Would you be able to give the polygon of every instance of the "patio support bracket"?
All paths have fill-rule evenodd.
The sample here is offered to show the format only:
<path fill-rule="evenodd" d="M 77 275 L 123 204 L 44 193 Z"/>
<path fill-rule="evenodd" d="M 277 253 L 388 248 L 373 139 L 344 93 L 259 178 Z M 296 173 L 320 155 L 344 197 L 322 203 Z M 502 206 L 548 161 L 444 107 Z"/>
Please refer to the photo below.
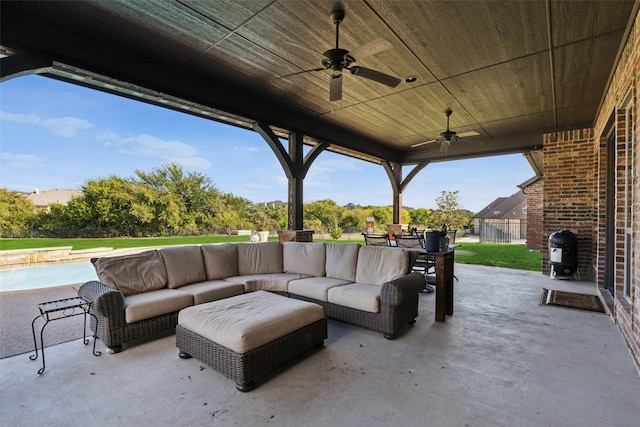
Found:
<path fill-rule="evenodd" d="M 293 178 L 295 173 L 295 167 L 289 155 L 275 134 L 271 129 L 268 124 L 258 122 L 253 125 L 253 130 L 259 133 L 271 148 L 279 161 L 288 179 Z"/>
<path fill-rule="evenodd" d="M 317 158 L 322 151 L 329 147 L 328 143 L 324 142 L 314 146 L 304 157 L 303 154 L 303 143 L 304 137 L 302 133 L 292 131 L 289 135 L 289 148 L 288 152 L 268 124 L 258 122 L 252 128 L 263 137 L 270 147 L 278 159 L 288 179 L 288 228 L 291 230 L 303 230 L 303 182 L 313 161 Z"/>
<path fill-rule="evenodd" d="M 35 55 L 23 53 L 19 53 L 0 58 L 0 82 L 25 75 L 46 73 L 51 71 L 53 67 L 53 61 L 49 58 L 38 55 Z"/>
<path fill-rule="evenodd" d="M 403 180 L 402 175 L 402 165 L 398 163 L 394 163 L 389 161 L 382 161 L 382 165 L 389 178 L 393 192 L 393 212 L 392 220 L 394 224 L 401 224 L 402 214 L 402 194 L 409 183 L 417 174 L 430 163 L 426 161 L 418 163 Z"/>

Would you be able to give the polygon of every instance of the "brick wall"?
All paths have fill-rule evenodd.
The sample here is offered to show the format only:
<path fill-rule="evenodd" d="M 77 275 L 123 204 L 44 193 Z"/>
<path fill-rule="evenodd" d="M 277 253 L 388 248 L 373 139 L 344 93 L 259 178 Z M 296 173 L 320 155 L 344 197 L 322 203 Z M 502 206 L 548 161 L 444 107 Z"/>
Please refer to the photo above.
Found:
<path fill-rule="evenodd" d="M 544 234 L 543 227 L 543 179 L 539 179 L 525 188 L 524 191 L 527 196 L 527 227 L 526 244 L 529 249 L 541 249 L 546 242 L 544 242 L 543 235 Z"/>
<path fill-rule="evenodd" d="M 543 170 L 544 181 L 543 204 L 543 273 L 549 274 L 548 238 L 551 233 L 561 229 L 567 229 L 576 234 L 578 241 L 578 272 L 583 279 L 591 281 L 594 252 L 595 221 L 597 216 L 596 168 L 593 129 L 583 129 L 543 135 L 543 146 L 544 163 Z"/>
<path fill-rule="evenodd" d="M 597 216 L 595 220 L 597 235 L 594 259 L 597 283 L 602 294 L 609 293 L 603 288 L 605 272 L 605 254 L 609 251 L 614 251 L 615 258 L 613 275 L 615 288 L 614 295 L 608 298 L 612 301 L 614 318 L 632 352 L 636 365 L 640 370 L 640 143 L 640 104 L 637 94 L 640 87 L 640 15 L 636 15 L 635 21 L 603 99 L 600 109 L 596 118 L 594 128 L 598 194 Z M 631 278 L 631 294 L 630 298 L 623 295 L 625 226 L 624 219 L 624 198 L 628 185 L 624 175 L 627 164 L 624 155 L 624 144 L 630 136 L 635 143 L 634 155 L 632 160 L 633 174 L 630 185 L 633 196 Z M 607 164 L 613 164 L 609 171 L 613 173 L 615 212 L 613 219 L 614 225 L 614 241 L 613 248 L 607 248 L 605 231 L 606 217 L 606 198 Z M 612 117 L 615 128 L 615 159 L 607 159 L 607 135 Z M 628 107 L 633 121 L 633 127 L 626 123 L 627 111 Z M 634 135 L 627 134 L 630 127 Z"/>

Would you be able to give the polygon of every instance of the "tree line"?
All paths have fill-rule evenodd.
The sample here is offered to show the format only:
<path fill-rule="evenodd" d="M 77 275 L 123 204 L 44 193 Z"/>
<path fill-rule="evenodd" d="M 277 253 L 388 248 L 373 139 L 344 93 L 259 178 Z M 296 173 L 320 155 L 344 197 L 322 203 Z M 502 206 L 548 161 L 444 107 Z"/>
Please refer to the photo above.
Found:
<path fill-rule="evenodd" d="M 113 175 L 106 178 L 89 179 L 81 188 L 82 195 L 73 198 L 67 205 L 52 204 L 48 210 L 36 211 L 32 203 L 20 193 L 0 188 L 0 232 L 2 237 L 111 237 L 128 236 L 132 237 L 229 233 L 233 230 L 248 229 L 253 231 L 287 229 L 287 204 L 282 202 L 255 203 L 232 194 L 221 192 L 205 174 L 186 171 L 177 163 L 169 163 L 150 172 L 136 170 L 134 177 L 124 178 Z M 392 206 L 339 206 L 331 199 L 304 203 L 304 227 L 337 239 L 346 231 L 361 232 L 365 230 L 367 218 L 372 217 L 375 222 L 376 232 L 385 232 L 388 224 L 392 223 Z M 443 192 L 436 200 L 439 209 L 403 208 L 402 223 L 419 229 L 459 229 L 472 224 L 474 214 L 461 208 L 457 200 L 458 192 Z"/>

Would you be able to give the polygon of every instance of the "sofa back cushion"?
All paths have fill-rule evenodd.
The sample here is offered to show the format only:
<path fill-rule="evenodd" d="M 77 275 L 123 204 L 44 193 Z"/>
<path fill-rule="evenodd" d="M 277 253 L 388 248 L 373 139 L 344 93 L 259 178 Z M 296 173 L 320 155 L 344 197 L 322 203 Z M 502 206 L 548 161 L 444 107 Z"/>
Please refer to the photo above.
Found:
<path fill-rule="evenodd" d="M 165 266 L 161 256 L 155 249 L 134 254 L 110 257 L 93 258 L 91 261 L 95 268 L 99 280 L 106 285 L 121 292 L 126 296 L 161 289 L 165 287 L 167 283 L 167 278 Z"/>
<path fill-rule="evenodd" d="M 210 244 L 201 246 L 202 255 L 206 272 L 207 280 L 217 280 L 238 275 L 238 267 L 237 263 L 238 259 L 236 245 L 232 243 L 225 243 L 223 244 Z"/>
<path fill-rule="evenodd" d="M 283 273 L 283 267 L 282 245 L 278 242 L 262 242 L 258 243 L 237 243 L 238 265 L 238 275 L 247 275 L 273 273 Z"/>
<path fill-rule="evenodd" d="M 283 264 L 284 272 L 302 274 L 317 277 L 321 277 L 325 276 L 325 264 L 326 260 L 324 243 L 300 242 L 287 242 L 283 244 Z"/>
<path fill-rule="evenodd" d="M 206 280 L 206 274 L 200 247 L 196 245 L 190 245 L 186 246 L 172 246 L 164 247 L 158 250 L 164 261 L 167 275 L 167 287 L 174 289 L 188 284 L 200 282 Z"/>
<path fill-rule="evenodd" d="M 358 255 L 361 245 L 356 243 L 354 244 L 347 244 L 325 243 L 326 253 L 326 276 L 331 278 L 345 280 L 353 283 L 356 279 L 356 266 L 358 259 Z"/>
<path fill-rule="evenodd" d="M 407 275 L 409 267 L 409 254 L 404 250 L 399 248 L 368 246 L 364 246 L 359 249 L 356 274 L 356 282 L 381 286 L 385 283 Z"/>

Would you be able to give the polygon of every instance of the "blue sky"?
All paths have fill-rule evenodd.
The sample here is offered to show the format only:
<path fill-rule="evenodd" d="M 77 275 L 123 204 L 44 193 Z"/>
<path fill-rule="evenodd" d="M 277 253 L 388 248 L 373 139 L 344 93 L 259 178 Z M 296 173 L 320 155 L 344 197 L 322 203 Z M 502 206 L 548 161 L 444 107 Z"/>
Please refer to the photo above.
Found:
<path fill-rule="evenodd" d="M 38 76 L 24 76 L 0 83 L 0 187 L 18 191 L 45 190 L 51 188 L 78 188 L 89 179 L 115 175 L 123 177 L 133 177 L 136 169 L 147 172 L 171 161 L 179 162 L 187 171 L 195 171 L 208 175 L 219 190 L 259 202 L 287 199 L 287 183 L 285 175 L 270 148 L 257 133 L 77 86 Z M 459 191 L 459 201 L 464 208 L 476 213 L 496 198 L 508 196 L 518 191 L 517 185 L 535 175 L 522 154 L 429 164 L 413 179 L 403 195 L 403 205 L 412 207 L 436 208 L 435 200 L 441 191 Z M 329 198 L 339 204 L 388 205 L 392 204 L 392 191 L 386 174 L 381 166 L 324 151 L 315 161 L 305 180 L 305 202 Z M 405 176 L 411 168 L 404 167 Z"/>

